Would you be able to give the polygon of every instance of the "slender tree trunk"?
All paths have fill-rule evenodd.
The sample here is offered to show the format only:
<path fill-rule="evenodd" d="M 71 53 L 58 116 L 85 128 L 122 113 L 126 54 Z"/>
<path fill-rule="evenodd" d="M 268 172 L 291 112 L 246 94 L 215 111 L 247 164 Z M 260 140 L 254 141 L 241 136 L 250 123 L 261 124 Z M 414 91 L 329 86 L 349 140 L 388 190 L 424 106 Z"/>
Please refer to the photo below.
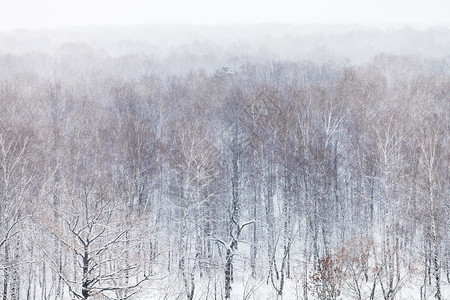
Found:
<path fill-rule="evenodd" d="M 9 294 L 8 296 L 9 286 L 9 279 L 10 275 L 9 264 L 9 245 L 10 244 L 6 243 L 4 245 L 4 255 L 5 266 L 4 270 L 3 287 L 3 300 L 9 300 Z"/>
<path fill-rule="evenodd" d="M 87 247 L 85 247 L 85 249 L 83 257 L 83 270 L 82 289 L 82 293 L 83 299 L 88 299 L 90 295 L 90 289 L 89 291 L 90 286 L 89 279 L 89 255 Z"/>
<path fill-rule="evenodd" d="M 441 290 L 440 285 L 440 267 L 438 249 L 437 234 L 435 218 L 433 215 L 432 220 L 432 234 L 433 252 L 433 256 L 434 268 L 436 287 L 436 296 L 435 294 L 436 299 L 441 300 L 442 300 Z"/>
<path fill-rule="evenodd" d="M 46 293 L 47 289 L 47 285 L 46 264 L 45 262 L 42 262 L 42 266 L 41 283 L 41 299 L 46 299 L 47 297 Z"/>
<path fill-rule="evenodd" d="M 251 274 L 252 278 L 256 278 L 256 268 L 257 246 L 258 239 L 257 232 L 257 223 L 256 221 L 253 225 L 252 235 L 251 256 L 250 260 L 251 268 Z M 255 182 L 254 193 L 254 201 L 252 209 L 252 216 L 254 220 L 256 220 L 257 214 L 257 209 L 259 193 L 259 189 L 257 184 Z"/>
<path fill-rule="evenodd" d="M 181 231 L 180 264 L 180 268 L 182 273 L 183 281 L 187 298 L 187 300 L 192 300 L 194 296 L 195 287 L 194 276 L 194 272 L 190 268 L 189 264 L 187 264 L 186 260 L 187 238 L 187 227 L 188 223 L 187 200 L 183 191 L 183 198 L 186 202 L 183 211 L 183 219 Z"/>
<path fill-rule="evenodd" d="M 20 282 L 21 284 L 20 278 L 21 274 L 20 273 L 20 265 L 18 265 L 13 268 L 12 274 L 13 278 L 12 277 L 11 294 L 11 300 L 15 300 L 20 299 Z M 20 237 L 18 234 L 15 238 L 16 243 L 15 244 L 14 259 L 14 263 L 16 263 L 20 262 Z"/>
<path fill-rule="evenodd" d="M 232 251 L 231 249 L 227 249 L 226 252 L 226 256 L 225 275 L 225 299 L 231 299 L 231 291 L 232 273 L 232 262 L 233 256 Z"/>

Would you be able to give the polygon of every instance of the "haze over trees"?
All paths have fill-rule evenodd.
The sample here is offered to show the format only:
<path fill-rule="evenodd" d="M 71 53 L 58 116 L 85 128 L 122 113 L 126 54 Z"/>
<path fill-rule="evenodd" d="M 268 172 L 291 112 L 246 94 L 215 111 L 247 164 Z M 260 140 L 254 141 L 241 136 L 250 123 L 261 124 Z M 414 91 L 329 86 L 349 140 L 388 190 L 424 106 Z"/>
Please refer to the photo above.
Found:
<path fill-rule="evenodd" d="M 450 31 L 447 27 L 416 30 L 408 27 L 388 30 L 338 27 L 331 28 L 273 25 L 249 27 L 173 28 L 72 29 L 70 38 L 63 31 L 2 33 L 0 39 L 0 290 L 3 299 L 385 299 L 448 299 L 450 295 L 450 206 L 449 198 L 450 124 Z M 174 36 L 188 32 L 181 39 Z"/>

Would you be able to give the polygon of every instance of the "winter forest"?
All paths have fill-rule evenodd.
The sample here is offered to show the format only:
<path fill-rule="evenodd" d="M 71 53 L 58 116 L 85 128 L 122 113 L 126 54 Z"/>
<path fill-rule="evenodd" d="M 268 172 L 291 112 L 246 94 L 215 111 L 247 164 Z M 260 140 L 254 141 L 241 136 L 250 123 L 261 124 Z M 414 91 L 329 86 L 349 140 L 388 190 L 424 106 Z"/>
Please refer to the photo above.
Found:
<path fill-rule="evenodd" d="M 450 28 L 444 27 L 421 29 L 406 27 L 385 29 L 345 26 L 292 26 L 278 24 L 251 26 L 153 26 L 0 32 L 0 292 L 3 300 L 61 299 L 236 300 L 296 299 L 345 300 L 450 299 L 450 134 Z"/>

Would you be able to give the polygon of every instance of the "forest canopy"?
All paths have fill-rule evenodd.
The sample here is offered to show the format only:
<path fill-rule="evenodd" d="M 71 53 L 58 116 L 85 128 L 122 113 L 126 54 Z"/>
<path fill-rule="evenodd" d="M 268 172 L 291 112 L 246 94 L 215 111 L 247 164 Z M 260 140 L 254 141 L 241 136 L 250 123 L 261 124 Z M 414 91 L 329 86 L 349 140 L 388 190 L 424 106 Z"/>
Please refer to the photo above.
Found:
<path fill-rule="evenodd" d="M 408 27 L 382 30 L 370 28 L 264 25 L 251 27 L 136 27 L 0 33 L 0 275 L 2 299 L 159 299 L 259 299 L 264 294 L 270 299 L 376 299 L 443 299 L 450 294 L 450 214 L 449 191 L 450 33 L 448 28 L 415 29 Z"/>

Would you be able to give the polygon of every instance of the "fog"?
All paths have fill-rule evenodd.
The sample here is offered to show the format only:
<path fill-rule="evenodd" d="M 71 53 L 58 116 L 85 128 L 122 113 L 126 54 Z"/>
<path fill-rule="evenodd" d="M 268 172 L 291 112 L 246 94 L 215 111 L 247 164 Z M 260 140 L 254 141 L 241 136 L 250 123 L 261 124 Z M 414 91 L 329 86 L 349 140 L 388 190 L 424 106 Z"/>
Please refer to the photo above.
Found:
<path fill-rule="evenodd" d="M 281 24 L 256 24 L 252 25 L 167 25 L 111 26 L 78 27 L 69 29 L 47 30 L 15 30 L 0 34 L 0 54 L 23 55 L 27 53 L 42 54 L 51 57 L 68 51 L 98 58 L 97 64 L 109 58 L 117 58 L 125 56 L 135 56 L 152 63 L 166 72 L 186 72 L 197 69 L 212 71 L 223 66 L 237 68 L 246 62 L 287 61 L 291 62 L 308 61 L 321 64 L 331 62 L 339 64 L 361 64 L 370 62 L 375 56 L 383 53 L 388 54 L 419 57 L 423 59 L 440 59 L 448 61 L 450 50 L 450 29 L 445 26 L 439 26 L 420 28 L 407 25 L 401 26 L 378 27 L 365 25 L 303 25 Z"/>
<path fill-rule="evenodd" d="M 21 0 L 4 4 L 0 13 L 0 236 L 0 295 L 4 300 L 68 299 L 267 300 L 355 300 L 450 299 L 450 114 L 450 28 L 447 23 L 447 1 L 315 1 L 310 3 L 289 1 L 176 1 L 91 1 Z"/>
<path fill-rule="evenodd" d="M 30 0 L 16 0 L 14 1 L 2 1 L 2 9 L 0 13 L 0 30 L 23 28 L 31 29 L 58 28 L 73 26 L 96 25 L 131 25 L 161 23 L 166 24 L 189 24 L 202 25 L 265 23 L 271 22 L 299 24 L 312 23 L 345 24 L 360 23 L 423 24 L 433 25 L 449 23 L 448 14 L 450 7 L 449 2 L 444 0 L 398 0 L 394 1 L 382 0 L 372 0 L 364 1 L 352 0 L 334 1 L 326 0 L 306 1 L 284 0 L 279 1 L 267 0 L 250 0 L 242 1 L 234 0 L 222 1 L 214 0 L 210 1 L 202 0 L 183 1 L 179 0 L 155 1 L 131 0 L 127 1 L 121 0 L 108 1 L 104 0 L 89 1 L 49 0 L 36 1 Z"/>
<path fill-rule="evenodd" d="M 354 0 L 336 1 L 321 0 L 312 2 L 287 0 L 277 1 L 266 0 L 262 1 L 211 1 L 197 0 L 143 1 L 139 0 L 121 1 L 59 1 L 49 0 L 41 1 L 22 0 L 3 3 L 0 13 L 0 53 L 18 55 L 29 53 L 39 53 L 53 57 L 62 49 L 66 51 L 73 46 L 71 51 L 87 51 L 104 59 L 130 55 L 140 56 L 169 72 L 185 72 L 194 69 L 214 70 L 225 65 L 235 68 L 246 62 L 285 61 L 310 61 L 314 63 L 361 64 L 366 63 L 381 53 L 435 59 L 447 59 L 450 52 L 450 22 L 447 13 L 450 9 L 450 2 L 442 0 L 415 1 L 358 1 Z"/>

